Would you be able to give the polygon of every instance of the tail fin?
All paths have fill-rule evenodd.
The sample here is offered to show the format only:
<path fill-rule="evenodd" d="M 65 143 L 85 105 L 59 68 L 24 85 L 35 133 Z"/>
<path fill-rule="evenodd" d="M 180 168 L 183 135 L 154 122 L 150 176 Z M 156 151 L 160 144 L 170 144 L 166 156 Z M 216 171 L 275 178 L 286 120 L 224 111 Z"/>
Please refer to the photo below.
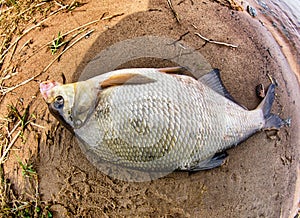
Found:
<path fill-rule="evenodd" d="M 275 97 L 275 84 L 272 83 L 269 87 L 267 93 L 265 97 L 258 107 L 260 109 L 264 112 L 263 113 L 265 120 L 265 126 L 262 128 L 267 129 L 278 129 L 286 124 L 287 123 L 283 120 L 277 115 L 271 113 L 272 104 L 273 104 Z"/>

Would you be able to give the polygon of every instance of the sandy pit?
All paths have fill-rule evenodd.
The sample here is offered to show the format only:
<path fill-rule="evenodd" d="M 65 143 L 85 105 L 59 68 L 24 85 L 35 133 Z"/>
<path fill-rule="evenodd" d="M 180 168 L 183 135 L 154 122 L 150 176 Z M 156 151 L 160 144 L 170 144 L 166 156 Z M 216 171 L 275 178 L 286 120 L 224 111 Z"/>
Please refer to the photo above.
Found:
<path fill-rule="evenodd" d="M 16 156 L 24 160 L 31 160 L 37 172 L 39 184 L 39 199 L 48 204 L 55 217 L 292 217 L 296 214 L 299 195 L 299 100 L 300 94 L 298 81 L 295 70 L 290 67 L 278 44 L 271 34 L 259 20 L 250 16 L 246 11 L 238 11 L 236 7 L 209 0 L 195 1 L 173 1 L 173 6 L 180 19 L 178 23 L 166 1 L 123 1 L 99 1 L 93 0 L 71 12 L 58 14 L 48 19 L 43 27 L 33 30 L 21 39 L 17 50 L 19 56 L 18 77 L 13 77 L 4 85 L 12 86 L 40 73 L 56 56 L 51 55 L 49 48 L 41 46 L 55 38 L 59 31 L 63 33 L 90 22 L 102 18 L 87 28 L 93 32 L 79 41 L 67 51 L 43 73 L 33 80 L 6 94 L 1 103 L 1 110 L 3 114 L 7 113 L 6 105 L 12 102 L 19 102 L 22 97 L 23 106 L 30 105 L 30 114 L 35 114 L 35 125 L 31 125 L 24 131 L 25 143 L 17 140 L 4 165 L 4 174 L 18 194 L 27 198 L 30 188 L 28 178 L 23 178 Z M 211 67 L 220 69 L 224 84 L 235 99 L 240 103 L 250 109 L 254 109 L 260 101 L 255 92 L 255 86 L 262 83 L 267 87 L 270 83 L 269 74 L 278 83 L 276 99 L 272 111 L 284 118 L 291 118 L 292 122 L 291 127 L 284 127 L 278 132 L 259 132 L 237 147 L 229 150 L 229 158 L 224 166 L 208 171 L 195 173 L 177 172 L 153 181 L 136 183 L 122 181 L 108 177 L 93 166 L 81 151 L 74 136 L 57 121 L 49 112 L 39 92 L 39 82 L 50 79 L 62 82 L 64 76 L 67 82 L 71 82 L 113 69 L 132 67 L 153 67 L 174 66 L 179 60 L 160 54 L 155 57 L 138 57 L 129 61 L 125 59 L 118 64 L 118 56 L 107 57 L 101 53 L 116 44 L 125 40 L 148 36 L 172 39 L 177 43 L 193 49 L 205 59 L 208 64 L 200 67 L 199 76 Z M 198 32 L 209 39 L 237 45 L 237 48 L 206 42 L 194 33 Z M 126 47 L 108 54 L 130 56 L 134 46 Z M 30 39 L 31 43 L 18 52 L 19 47 Z M 102 19 L 112 15 L 119 15 L 108 19 Z M 92 69 L 85 68 L 92 63 Z M 90 75 L 81 73 L 89 71 Z"/>

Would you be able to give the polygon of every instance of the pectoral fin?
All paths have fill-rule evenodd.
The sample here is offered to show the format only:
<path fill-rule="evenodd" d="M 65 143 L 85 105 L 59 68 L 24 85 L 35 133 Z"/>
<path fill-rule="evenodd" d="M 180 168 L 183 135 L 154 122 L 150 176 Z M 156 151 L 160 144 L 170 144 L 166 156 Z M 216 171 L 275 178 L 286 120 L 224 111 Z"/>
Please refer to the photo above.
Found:
<path fill-rule="evenodd" d="M 143 84 L 155 82 L 155 80 L 144 75 L 133 73 L 125 73 L 123 74 L 113 75 L 106 79 L 102 82 L 100 83 L 100 87 L 103 89 L 113 86 L 124 85 L 130 85 L 134 84 L 138 85 L 139 84 Z"/>

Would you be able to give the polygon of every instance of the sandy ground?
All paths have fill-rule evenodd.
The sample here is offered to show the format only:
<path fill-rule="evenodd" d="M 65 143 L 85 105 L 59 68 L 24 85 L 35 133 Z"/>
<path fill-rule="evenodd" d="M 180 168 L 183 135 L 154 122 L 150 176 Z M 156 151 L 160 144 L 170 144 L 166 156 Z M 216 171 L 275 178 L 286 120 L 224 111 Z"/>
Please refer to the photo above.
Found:
<path fill-rule="evenodd" d="M 17 53 L 22 61 L 18 67 L 18 77 L 14 77 L 7 82 L 7 86 L 17 84 L 39 73 L 55 58 L 47 48 L 41 46 L 50 41 L 60 32 L 64 33 L 77 27 L 106 16 L 121 15 L 110 19 L 101 20 L 89 26 L 89 30 L 94 29 L 93 33 L 81 40 L 64 53 L 48 70 L 32 81 L 7 94 L 1 103 L 1 110 L 5 115 L 7 103 L 22 101 L 24 106 L 30 104 L 30 113 L 34 113 L 36 117 L 35 123 L 43 127 L 30 125 L 24 134 L 27 143 L 17 142 L 4 166 L 5 176 L 21 196 L 29 190 L 28 180 L 23 177 L 15 156 L 25 160 L 31 159 L 38 173 L 40 198 L 50 204 L 55 217 L 115 217 L 119 216 L 134 217 L 292 217 L 295 213 L 298 200 L 296 183 L 299 175 L 299 137 L 297 109 L 299 105 L 299 88 L 298 81 L 277 44 L 265 26 L 245 12 L 238 11 L 217 2 L 207 0 L 199 1 L 173 1 L 174 8 L 179 15 L 180 23 L 177 22 L 166 1 L 137 1 L 133 4 L 129 1 L 91 1 L 69 13 L 61 13 L 48 19 L 44 27 L 33 30 L 20 40 L 19 46 L 31 39 L 31 43 Z M 274 137 L 269 137 L 270 132 L 262 132 L 255 135 L 241 145 L 229 151 L 229 158 L 225 165 L 213 170 L 191 174 L 183 172 L 176 172 L 155 181 L 138 183 L 123 182 L 109 177 L 99 171 L 89 162 L 81 151 L 75 138 L 51 116 L 38 90 L 39 81 L 43 81 L 49 78 L 62 82 L 64 75 L 67 82 L 72 82 L 81 78 L 85 68 L 92 60 L 101 66 L 101 59 L 95 59 L 98 53 L 118 42 L 142 36 L 156 36 L 174 39 L 196 50 L 205 58 L 212 68 L 220 68 L 225 86 L 238 102 L 250 109 L 255 108 L 260 101 L 255 94 L 255 86 L 261 83 L 267 86 L 270 82 L 268 75 L 274 77 L 279 85 L 276 91 L 277 95 L 272 111 L 285 118 L 291 117 L 293 126 L 281 129 Z M 156 67 L 172 65 L 175 61 L 147 57 L 124 63 L 118 67 L 104 63 L 99 73 L 121 67 Z M 195 32 L 214 40 L 235 44 L 238 48 L 207 43 L 194 34 Z M 119 50 L 125 54 L 129 51 Z M 111 57 L 114 62 L 117 57 Z"/>

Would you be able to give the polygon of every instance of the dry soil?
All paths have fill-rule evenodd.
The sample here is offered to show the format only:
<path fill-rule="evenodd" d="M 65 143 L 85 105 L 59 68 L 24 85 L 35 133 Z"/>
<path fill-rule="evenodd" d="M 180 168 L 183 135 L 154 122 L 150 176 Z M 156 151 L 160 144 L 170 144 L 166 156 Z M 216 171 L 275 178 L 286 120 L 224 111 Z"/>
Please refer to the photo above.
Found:
<path fill-rule="evenodd" d="M 24 134 L 27 143 L 17 141 L 4 166 L 5 177 L 9 179 L 19 194 L 24 194 L 28 188 L 15 157 L 17 154 L 22 160 L 32 159 L 38 174 L 40 196 L 42 200 L 51 202 L 50 210 L 54 212 L 55 217 L 278 217 L 292 217 L 296 212 L 296 206 L 298 201 L 296 181 L 299 177 L 299 117 L 297 113 L 299 106 L 299 87 L 297 77 L 287 62 L 278 44 L 268 30 L 258 19 L 252 17 L 245 11 L 238 11 L 231 1 L 218 2 L 206 0 L 173 0 L 173 6 L 180 19 L 178 23 L 167 2 L 155 0 L 127 1 L 100 1 L 93 0 L 69 13 L 60 13 L 46 21 L 44 26 L 33 30 L 21 39 L 16 51 L 31 38 L 29 46 L 25 46 L 19 54 L 23 61 L 18 65 L 18 77 L 13 77 L 6 85 L 15 85 L 41 72 L 56 56 L 51 55 L 49 47 L 40 47 L 50 41 L 60 32 L 64 33 L 88 22 L 112 15 L 120 15 L 109 19 L 103 19 L 89 26 L 94 32 L 78 42 L 63 54 L 49 69 L 34 80 L 7 94 L 1 101 L 1 110 L 5 115 L 7 103 L 22 101 L 25 106 L 30 104 L 30 112 L 36 115 L 35 123 L 43 127 L 29 125 Z M 230 150 L 228 161 L 222 167 L 208 171 L 191 174 L 184 172 L 176 172 L 154 181 L 138 183 L 126 182 L 111 178 L 99 171 L 89 162 L 81 151 L 74 136 L 57 121 L 49 112 L 39 92 L 39 81 L 50 79 L 62 82 L 65 76 L 66 83 L 78 80 L 91 61 L 100 65 L 91 75 L 118 68 L 133 67 L 157 67 L 175 65 L 177 61 L 173 59 L 144 57 L 122 63 L 118 66 L 108 65 L 119 57 L 113 56 L 105 60 L 97 57 L 100 52 L 124 40 L 147 36 L 154 36 L 172 39 L 177 43 L 193 48 L 207 60 L 209 67 L 221 69 L 222 81 L 237 101 L 250 109 L 256 108 L 260 101 L 255 92 L 255 86 L 262 83 L 266 86 L 270 85 L 269 75 L 274 78 L 278 84 L 276 99 L 272 110 L 284 118 L 292 118 L 292 127 L 285 127 L 275 134 L 270 132 L 262 132 L 255 135 L 237 147 Z M 239 45 L 235 48 L 206 42 L 194 34 L 196 32 L 212 40 Z M 131 51 L 121 50 L 116 53 L 131 55 Z"/>

